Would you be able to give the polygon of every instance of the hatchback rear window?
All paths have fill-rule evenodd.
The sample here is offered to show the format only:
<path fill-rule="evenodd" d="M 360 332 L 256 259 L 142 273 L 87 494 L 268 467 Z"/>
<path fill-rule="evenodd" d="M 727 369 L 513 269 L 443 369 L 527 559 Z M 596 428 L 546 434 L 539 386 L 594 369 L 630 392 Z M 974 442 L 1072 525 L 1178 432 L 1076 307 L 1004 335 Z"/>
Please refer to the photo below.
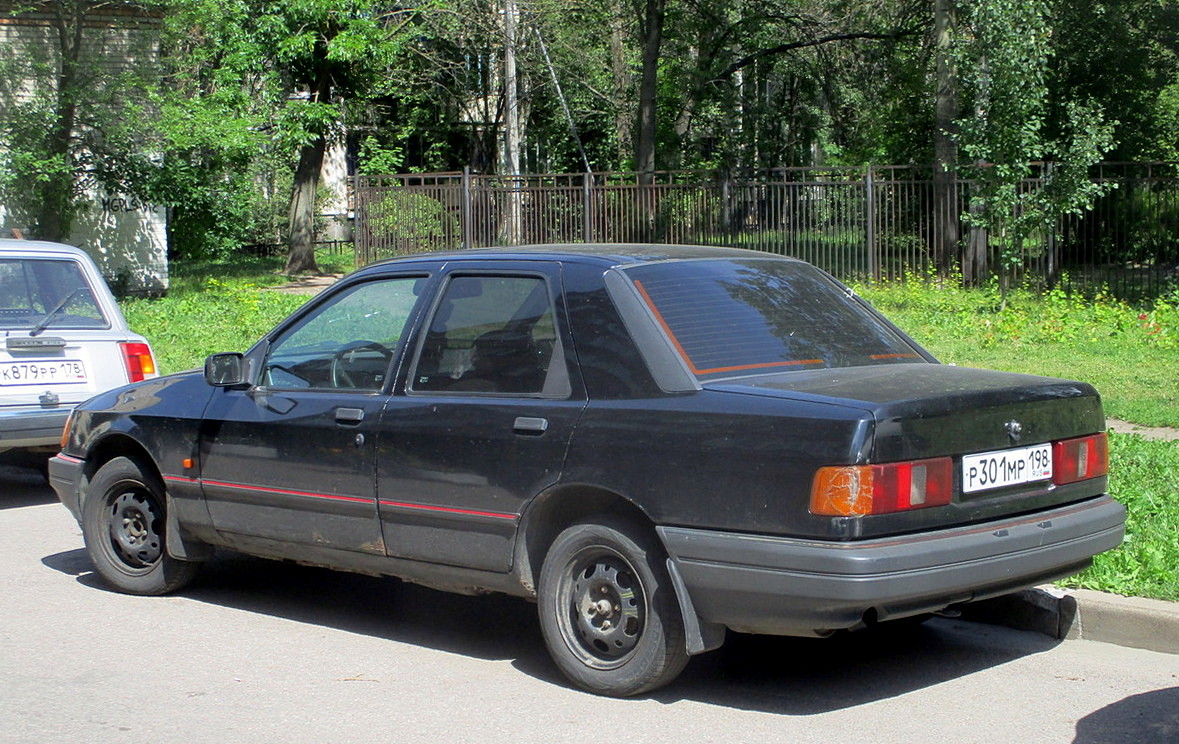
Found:
<path fill-rule="evenodd" d="M 696 377 L 714 379 L 724 377 L 830 367 L 844 367 L 927 361 L 920 351 L 827 276 L 805 263 L 757 259 L 742 261 L 719 260 L 673 261 L 624 268 L 643 300 Z"/>
<path fill-rule="evenodd" d="M 34 327 L 64 329 L 102 329 L 110 327 L 77 261 L 64 259 L 0 258 L 0 329 L 25 329 Z"/>

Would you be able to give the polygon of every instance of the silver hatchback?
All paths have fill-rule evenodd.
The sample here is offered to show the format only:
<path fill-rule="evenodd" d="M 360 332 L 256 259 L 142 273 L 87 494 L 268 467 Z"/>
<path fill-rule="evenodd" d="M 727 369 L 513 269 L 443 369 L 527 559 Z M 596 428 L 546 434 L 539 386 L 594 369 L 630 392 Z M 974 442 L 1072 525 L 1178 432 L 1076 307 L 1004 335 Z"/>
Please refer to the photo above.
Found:
<path fill-rule="evenodd" d="M 151 348 L 143 336 L 131 332 L 108 287 L 89 255 L 76 248 L 51 242 L 0 239 L 0 332 L 5 336 L 0 352 L 0 455 L 49 455 L 58 450 L 63 427 L 70 411 L 77 404 L 98 393 L 131 382 L 158 376 Z"/>

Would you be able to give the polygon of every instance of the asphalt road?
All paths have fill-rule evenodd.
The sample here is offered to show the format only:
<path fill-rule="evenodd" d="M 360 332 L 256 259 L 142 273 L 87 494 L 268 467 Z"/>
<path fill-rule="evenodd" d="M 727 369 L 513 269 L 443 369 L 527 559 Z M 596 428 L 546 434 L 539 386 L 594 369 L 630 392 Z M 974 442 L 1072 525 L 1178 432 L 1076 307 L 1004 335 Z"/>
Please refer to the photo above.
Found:
<path fill-rule="evenodd" d="M 1179 742 L 1179 657 L 1087 641 L 1057 641 L 1036 634 L 939 618 L 917 628 L 816 640 L 733 637 L 722 650 L 694 659 L 677 683 L 646 698 L 620 701 L 595 697 L 569 688 L 547 660 L 532 604 L 504 597 L 460 597 L 381 579 L 230 556 L 217 558 L 196 585 L 176 597 L 138 598 L 106 591 L 91 572 L 77 525 L 35 475 L 0 468 L 0 742 L 33 744 L 126 742 L 229 743 L 533 742 L 591 744 L 665 742 L 999 743 L 1004 742 Z"/>

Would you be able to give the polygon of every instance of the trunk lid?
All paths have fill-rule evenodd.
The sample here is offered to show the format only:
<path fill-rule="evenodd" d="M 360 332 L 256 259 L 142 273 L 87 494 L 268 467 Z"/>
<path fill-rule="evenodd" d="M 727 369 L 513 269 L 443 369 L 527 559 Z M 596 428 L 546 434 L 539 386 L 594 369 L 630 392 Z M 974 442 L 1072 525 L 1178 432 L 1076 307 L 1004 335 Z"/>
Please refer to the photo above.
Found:
<path fill-rule="evenodd" d="M 710 389 L 848 406 L 863 409 L 871 424 L 863 442 L 852 448 L 861 461 L 831 465 L 899 462 L 951 456 L 954 464 L 953 498 L 949 505 L 863 517 L 812 517 L 812 524 L 833 537 L 848 539 L 874 537 L 979 522 L 1011 515 L 1026 514 L 1103 494 L 1107 487 L 1106 476 L 1059 486 L 1046 479 L 988 488 L 966 488 L 963 457 L 985 453 L 1015 453 L 1026 448 L 1102 432 L 1106 428 L 1099 395 L 1091 385 L 1068 380 L 935 364 L 907 364 L 803 371 L 705 384 Z"/>
<path fill-rule="evenodd" d="M 968 454 L 1065 439 L 1105 430 L 1105 424 L 1099 394 L 1087 383 L 1038 376 L 935 364 L 905 364 L 806 371 L 750 378 L 737 382 L 705 384 L 709 388 L 844 405 L 869 410 L 876 423 L 869 459 L 872 463 Z M 1018 434 L 1007 425 L 1018 421 Z"/>

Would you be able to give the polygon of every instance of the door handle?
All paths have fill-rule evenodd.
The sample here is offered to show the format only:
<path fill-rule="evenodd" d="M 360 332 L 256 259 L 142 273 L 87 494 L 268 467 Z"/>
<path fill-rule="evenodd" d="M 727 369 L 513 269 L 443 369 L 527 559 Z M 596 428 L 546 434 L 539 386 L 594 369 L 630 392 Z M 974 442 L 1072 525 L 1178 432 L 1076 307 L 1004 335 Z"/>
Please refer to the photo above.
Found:
<path fill-rule="evenodd" d="M 514 422 L 513 429 L 514 433 L 538 436 L 543 434 L 547 431 L 548 425 L 547 419 L 536 417 L 517 417 Z"/>
<path fill-rule="evenodd" d="M 335 419 L 337 423 L 342 424 L 354 425 L 362 422 L 365 415 L 364 409 L 358 408 L 342 407 L 335 410 Z"/>

